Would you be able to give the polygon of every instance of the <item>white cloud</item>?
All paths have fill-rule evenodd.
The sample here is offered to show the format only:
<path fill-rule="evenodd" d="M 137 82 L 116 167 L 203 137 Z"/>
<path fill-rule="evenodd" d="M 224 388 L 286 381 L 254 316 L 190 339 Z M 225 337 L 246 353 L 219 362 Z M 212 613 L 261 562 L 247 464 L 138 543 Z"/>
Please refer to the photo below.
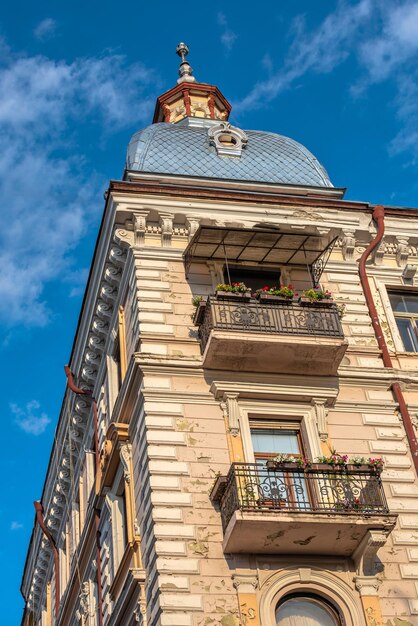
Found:
<path fill-rule="evenodd" d="M 224 13 L 219 12 L 217 16 L 218 25 L 221 27 L 221 34 L 220 38 L 226 52 L 230 52 L 232 49 L 237 39 L 237 34 L 230 29 L 228 23 L 227 19 Z"/>
<path fill-rule="evenodd" d="M 14 531 L 19 530 L 24 528 L 22 527 L 24 527 L 22 523 L 16 521 L 12 521 L 10 527 L 10 529 Z"/>
<path fill-rule="evenodd" d="M 14 403 L 10 403 L 10 409 L 14 417 L 15 422 L 25 433 L 37 436 L 44 432 L 51 421 L 47 414 L 43 412 L 39 412 L 40 406 L 39 401 L 33 400 L 26 404 L 24 408 Z"/>
<path fill-rule="evenodd" d="M 106 182 L 94 170 L 94 166 L 84 156 L 80 138 L 84 124 L 88 124 L 90 133 L 94 131 L 97 144 L 104 136 L 135 122 L 139 123 L 151 116 L 152 102 L 144 91 L 151 81 L 152 74 L 139 64 L 128 66 L 121 55 L 108 55 L 98 58 L 82 58 L 70 63 L 52 60 L 44 56 L 9 58 L 7 65 L 0 68 L 0 194 L 2 201 L 0 240 L 0 321 L 5 326 L 47 324 L 50 314 L 50 307 L 43 294 L 45 285 L 56 278 L 63 279 L 72 271 L 71 254 L 102 207 L 101 192 Z"/>
<path fill-rule="evenodd" d="M 344 2 L 340 3 L 335 11 L 327 16 L 315 31 L 307 33 L 304 19 L 301 15 L 293 22 L 293 41 L 281 70 L 273 74 L 268 80 L 257 83 L 245 98 L 236 105 L 239 110 L 254 109 L 264 103 L 272 100 L 281 92 L 289 88 L 294 81 L 310 71 L 318 73 L 328 73 L 348 57 L 352 42 L 352 38 L 358 34 L 359 29 L 371 14 L 372 6 L 372 0 L 361 0 L 352 6 Z"/>
<path fill-rule="evenodd" d="M 34 30 L 34 34 L 35 38 L 41 41 L 44 41 L 54 36 L 56 32 L 57 24 L 55 20 L 51 18 L 46 18 L 38 24 Z"/>

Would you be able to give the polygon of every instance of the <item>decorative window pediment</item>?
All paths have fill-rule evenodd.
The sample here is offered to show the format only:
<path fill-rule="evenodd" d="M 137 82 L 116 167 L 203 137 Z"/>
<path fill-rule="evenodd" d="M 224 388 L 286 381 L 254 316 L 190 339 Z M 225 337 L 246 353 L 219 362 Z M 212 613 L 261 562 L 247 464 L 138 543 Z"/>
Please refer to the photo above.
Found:
<path fill-rule="evenodd" d="M 248 138 L 244 131 L 236 127 L 232 126 L 227 122 L 222 122 L 212 127 L 208 130 L 209 143 L 215 147 L 218 155 L 221 156 L 236 156 L 240 157 L 243 150 L 248 142 Z"/>

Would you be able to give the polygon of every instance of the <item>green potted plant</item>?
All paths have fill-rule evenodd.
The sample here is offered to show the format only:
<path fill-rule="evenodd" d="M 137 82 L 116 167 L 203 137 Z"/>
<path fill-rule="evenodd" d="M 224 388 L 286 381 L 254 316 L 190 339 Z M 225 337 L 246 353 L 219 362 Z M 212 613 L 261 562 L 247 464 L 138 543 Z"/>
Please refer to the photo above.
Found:
<path fill-rule="evenodd" d="M 233 284 L 219 283 L 216 287 L 216 297 L 219 299 L 245 299 L 247 300 L 251 298 L 251 290 L 242 282 L 238 283 L 231 283 Z"/>
<path fill-rule="evenodd" d="M 311 288 L 303 291 L 299 299 L 300 305 L 312 305 L 329 306 L 333 304 L 333 300 L 330 291 L 317 288 Z"/>
<path fill-rule="evenodd" d="M 272 287 L 266 286 L 256 291 L 255 295 L 258 300 L 263 303 L 288 303 L 293 301 L 294 296 L 297 296 L 292 285 L 286 285 L 282 284 L 279 286 L 274 286 Z"/>
<path fill-rule="evenodd" d="M 370 467 L 369 467 L 367 459 L 364 457 L 354 457 L 348 460 L 347 469 L 351 471 L 358 471 L 362 472 L 366 471 L 370 471 Z"/>
<path fill-rule="evenodd" d="M 195 308 L 195 311 L 192 317 L 194 325 L 199 325 L 203 322 L 204 314 L 206 307 L 206 300 L 202 299 L 204 297 L 199 295 L 192 298 L 192 303 Z"/>
<path fill-rule="evenodd" d="M 383 471 L 384 463 L 382 458 L 369 458 L 367 461 L 368 467 L 372 469 L 375 473 L 379 474 Z"/>

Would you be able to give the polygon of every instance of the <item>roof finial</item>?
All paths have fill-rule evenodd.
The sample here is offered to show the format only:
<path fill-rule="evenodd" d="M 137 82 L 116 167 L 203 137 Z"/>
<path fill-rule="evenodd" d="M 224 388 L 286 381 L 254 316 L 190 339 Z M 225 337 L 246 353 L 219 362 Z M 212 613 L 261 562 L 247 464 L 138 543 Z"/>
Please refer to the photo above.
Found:
<path fill-rule="evenodd" d="M 193 71 L 186 58 L 189 52 L 187 45 L 182 42 L 177 45 L 176 51 L 177 55 L 181 57 L 181 62 L 179 70 L 179 75 L 180 77 L 177 81 L 177 83 L 188 82 L 197 82 L 193 75 Z"/>

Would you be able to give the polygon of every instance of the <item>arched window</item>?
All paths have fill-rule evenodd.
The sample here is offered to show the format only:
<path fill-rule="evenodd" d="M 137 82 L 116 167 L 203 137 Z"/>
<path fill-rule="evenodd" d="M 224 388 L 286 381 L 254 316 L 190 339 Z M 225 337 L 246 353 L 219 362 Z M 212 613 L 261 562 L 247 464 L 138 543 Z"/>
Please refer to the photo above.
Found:
<path fill-rule="evenodd" d="M 286 596 L 280 603 L 276 610 L 276 626 L 341 626 L 341 622 L 335 609 L 327 602 L 317 597 L 303 594 L 299 595 Z"/>

